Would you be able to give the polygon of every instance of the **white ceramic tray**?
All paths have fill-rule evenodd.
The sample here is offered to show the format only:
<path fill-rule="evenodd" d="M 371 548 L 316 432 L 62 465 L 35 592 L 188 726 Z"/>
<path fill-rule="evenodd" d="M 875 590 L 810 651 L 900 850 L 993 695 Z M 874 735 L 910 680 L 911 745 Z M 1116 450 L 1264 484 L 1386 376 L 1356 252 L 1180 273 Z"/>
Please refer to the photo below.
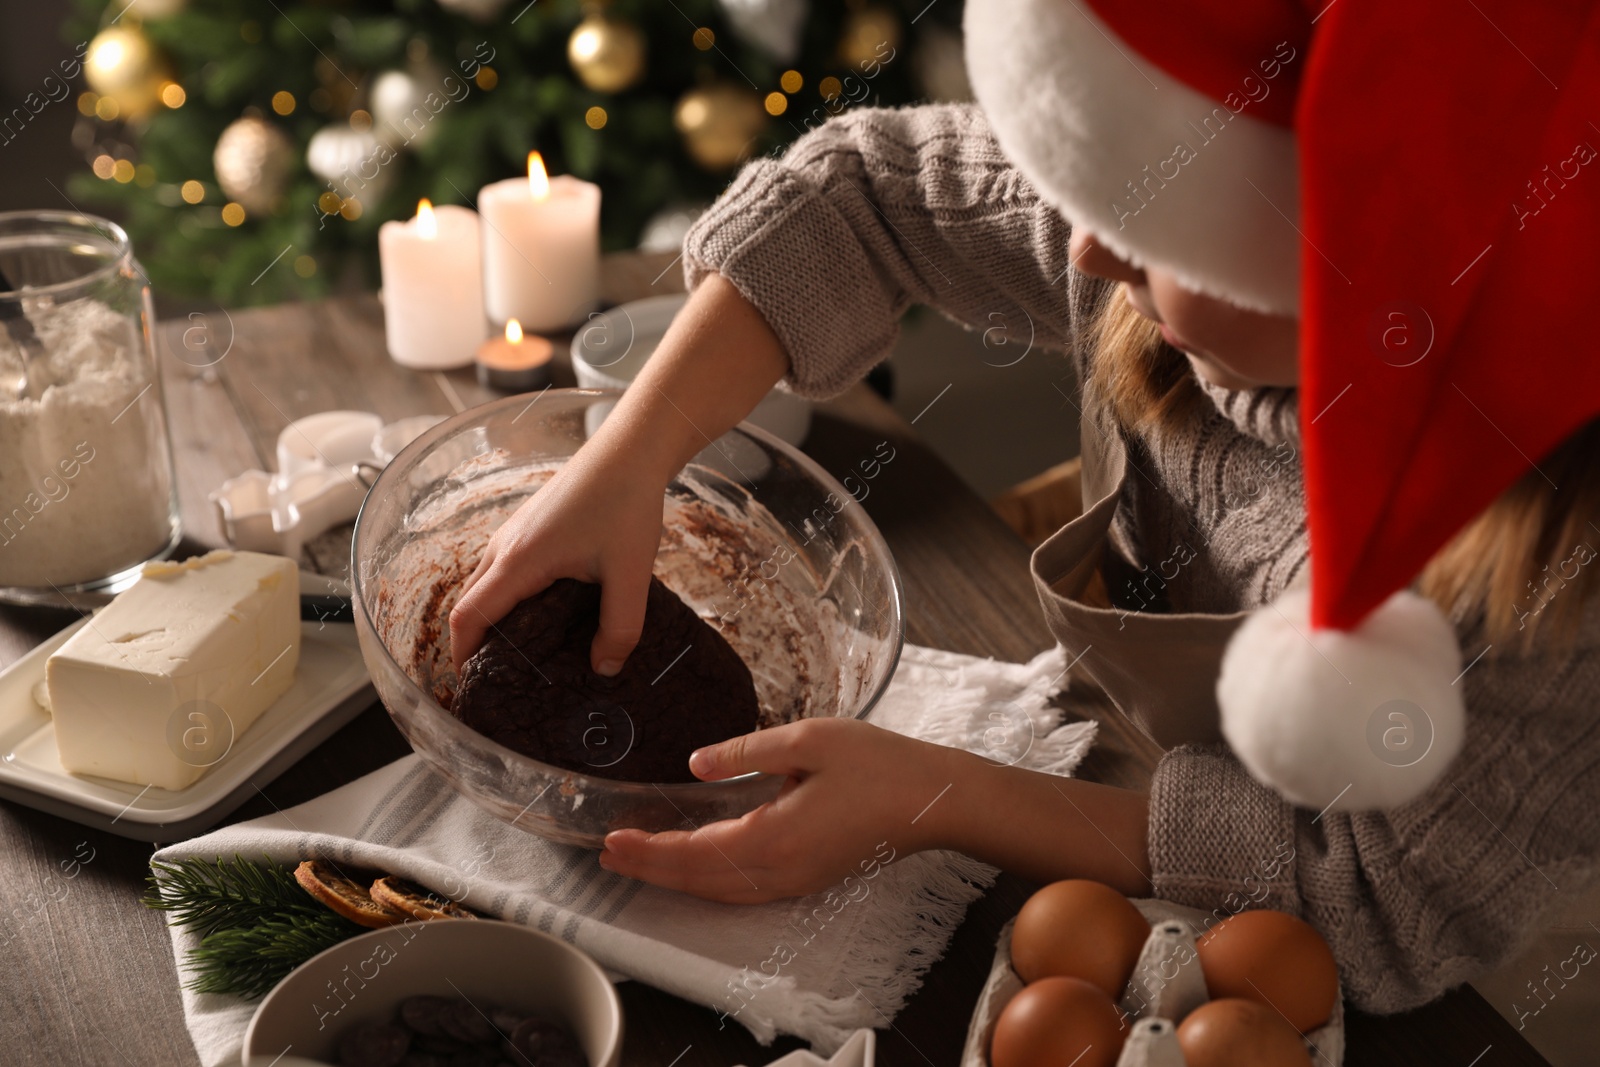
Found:
<path fill-rule="evenodd" d="M 43 678 L 47 658 L 86 622 L 82 619 L 53 636 L 0 673 L 0 798 L 136 840 L 169 842 L 190 837 L 211 827 L 373 702 L 374 696 L 351 624 L 302 622 L 302 647 L 294 683 L 251 727 L 237 737 L 228 753 L 192 786 L 174 791 L 67 773 L 58 762 L 52 717 L 33 700 L 33 686 Z"/>

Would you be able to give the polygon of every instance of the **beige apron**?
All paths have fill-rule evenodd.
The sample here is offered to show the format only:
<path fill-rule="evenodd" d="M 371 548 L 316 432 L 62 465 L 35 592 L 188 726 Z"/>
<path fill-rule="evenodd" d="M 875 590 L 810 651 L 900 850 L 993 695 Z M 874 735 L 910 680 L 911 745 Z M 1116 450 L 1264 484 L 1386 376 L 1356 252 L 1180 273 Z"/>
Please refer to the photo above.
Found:
<path fill-rule="evenodd" d="M 1083 512 L 1037 548 L 1030 564 L 1050 631 L 1066 651 L 1074 675 L 1100 687 L 1135 724 L 1163 747 L 1221 741 L 1215 686 L 1225 645 L 1246 614 L 1157 614 L 1111 607 L 1098 574 L 1107 553 L 1108 532 L 1129 471 L 1121 436 L 1100 433 L 1088 417 L 1083 423 L 1082 480 Z M 1472 984 L 1556 1067 L 1591 1067 L 1600 1062 L 1600 891 L 1599 887 L 1559 906 L 1525 954 Z"/>
<path fill-rule="evenodd" d="M 1159 614 L 1094 604 L 1102 584 L 1095 579 L 1106 554 L 1107 535 L 1129 471 L 1121 436 L 1098 432 L 1087 417 L 1083 425 L 1082 481 L 1084 512 L 1037 548 L 1030 564 L 1049 628 L 1065 650 L 1075 676 L 1084 677 L 1103 690 L 1136 725 L 1165 749 L 1181 744 L 1222 741 L 1214 688 L 1226 644 L 1246 614 Z"/>

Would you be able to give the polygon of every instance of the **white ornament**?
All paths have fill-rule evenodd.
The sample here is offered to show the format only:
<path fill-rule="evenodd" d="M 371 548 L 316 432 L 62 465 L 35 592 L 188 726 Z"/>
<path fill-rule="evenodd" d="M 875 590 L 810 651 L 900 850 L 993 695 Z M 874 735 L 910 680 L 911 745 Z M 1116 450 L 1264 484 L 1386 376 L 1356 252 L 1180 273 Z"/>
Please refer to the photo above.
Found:
<path fill-rule="evenodd" d="M 441 90 L 442 78 L 437 69 L 430 66 L 412 73 L 398 70 L 387 71 L 374 78 L 370 93 L 370 107 L 374 122 L 373 131 L 379 140 L 392 147 L 421 147 L 433 137 L 447 99 Z M 430 93 L 435 93 L 434 108 L 430 109 L 426 103 Z"/>
<path fill-rule="evenodd" d="M 445 10 L 480 22 L 487 22 L 496 17 L 505 6 L 507 0 L 438 0 L 440 7 Z"/>
<path fill-rule="evenodd" d="M 359 130 L 341 123 L 325 127 L 312 135 L 306 150 L 307 164 L 312 173 L 329 184 L 329 188 L 343 198 L 354 198 L 369 206 L 381 199 L 393 179 L 397 156 L 392 148 L 380 142 L 371 129 Z"/>
<path fill-rule="evenodd" d="M 1316 810 L 1360 811 L 1390 809 L 1418 797 L 1438 780 L 1460 749 L 1466 725 L 1460 685 L 1461 653 L 1452 627 L 1432 601 L 1405 590 L 1393 595 L 1353 631 L 1313 630 L 1309 623 L 1310 592 L 1296 589 L 1251 614 L 1228 644 L 1217 685 L 1223 735 L 1251 774 L 1295 804 Z"/>
<path fill-rule="evenodd" d="M 786 63 L 793 61 L 799 53 L 801 35 L 809 10 L 809 0 L 719 0 L 724 12 L 737 35 L 749 45 L 763 51 L 776 61 Z"/>

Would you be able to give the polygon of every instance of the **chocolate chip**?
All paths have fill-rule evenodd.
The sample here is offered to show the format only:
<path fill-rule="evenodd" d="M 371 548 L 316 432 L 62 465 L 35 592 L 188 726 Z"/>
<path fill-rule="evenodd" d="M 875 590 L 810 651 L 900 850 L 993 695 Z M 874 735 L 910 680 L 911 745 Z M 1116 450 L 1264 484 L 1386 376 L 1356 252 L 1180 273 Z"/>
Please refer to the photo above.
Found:
<path fill-rule="evenodd" d="M 547 1021 L 531 1017 L 510 1034 L 509 1051 L 523 1065 L 534 1064 L 538 1067 L 587 1067 L 587 1058 L 569 1033 L 563 1028 Z"/>
<path fill-rule="evenodd" d="M 339 1049 L 340 1061 L 343 1067 L 399 1067 L 411 1044 L 411 1033 L 396 1023 L 381 1023 L 362 1026 L 349 1031 L 341 1040 Z"/>
<path fill-rule="evenodd" d="M 444 1033 L 468 1044 L 477 1044 L 491 1042 L 497 1037 L 494 1027 L 482 1011 L 466 1000 L 451 1001 L 438 1015 L 439 1026 Z"/>
<path fill-rule="evenodd" d="M 530 1017 L 529 1013 L 501 1007 L 489 1007 L 487 1012 L 494 1027 L 503 1035 L 508 1035 Z"/>
<path fill-rule="evenodd" d="M 417 1034 L 428 1035 L 437 1035 L 442 1032 L 439 1022 L 440 1013 L 453 1002 L 448 998 L 437 996 L 420 995 L 407 998 L 400 1005 L 400 1021 Z"/>

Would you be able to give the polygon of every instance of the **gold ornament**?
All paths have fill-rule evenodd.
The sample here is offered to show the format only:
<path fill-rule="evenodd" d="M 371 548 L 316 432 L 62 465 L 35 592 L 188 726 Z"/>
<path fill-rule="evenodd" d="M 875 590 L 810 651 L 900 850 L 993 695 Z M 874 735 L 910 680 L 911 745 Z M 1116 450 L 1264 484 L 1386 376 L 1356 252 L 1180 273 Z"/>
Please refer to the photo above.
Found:
<path fill-rule="evenodd" d="M 257 116 L 246 116 L 235 121 L 225 128 L 216 145 L 213 156 L 213 164 L 218 185 L 226 197 L 251 214 L 268 214 L 283 193 L 292 167 L 293 142 L 279 127 Z"/>
<path fill-rule="evenodd" d="M 678 100 L 674 114 L 674 124 L 683 137 L 687 151 L 696 162 L 708 170 L 722 170 L 733 166 L 746 155 L 750 144 L 766 126 L 767 116 L 761 97 L 755 93 L 730 84 L 722 83 L 691 90 Z"/>
<path fill-rule="evenodd" d="M 593 12 L 585 17 L 574 30 L 568 41 L 569 62 L 577 76 L 587 88 L 599 92 L 614 93 L 627 89 L 640 81 L 645 71 L 646 42 L 643 33 L 632 23 Z"/>
<path fill-rule="evenodd" d="M 839 58 L 845 64 L 859 71 L 874 63 L 886 63 L 893 57 L 902 37 L 902 26 L 896 14 L 885 7 L 869 6 L 853 12 L 847 17 L 838 47 Z"/>
<path fill-rule="evenodd" d="M 88 85 L 102 97 L 115 101 L 114 117 L 125 119 L 138 119 L 148 116 L 160 104 L 162 87 L 170 80 L 166 64 L 137 26 L 131 24 L 106 28 L 93 38 L 85 55 L 84 68 Z"/>

